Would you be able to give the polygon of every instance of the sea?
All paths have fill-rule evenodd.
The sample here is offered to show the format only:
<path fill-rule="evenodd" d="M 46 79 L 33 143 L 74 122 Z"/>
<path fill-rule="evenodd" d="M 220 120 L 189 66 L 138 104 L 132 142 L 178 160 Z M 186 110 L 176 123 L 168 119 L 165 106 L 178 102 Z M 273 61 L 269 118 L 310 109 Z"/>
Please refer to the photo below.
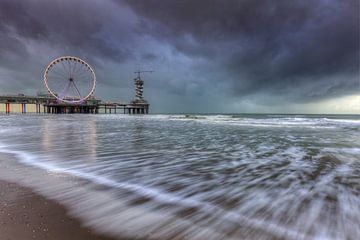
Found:
<path fill-rule="evenodd" d="M 14 115 L 0 115 L 0 179 L 15 181 L 67 207 L 70 214 L 80 219 L 84 225 L 109 235 L 145 239 L 352 239 L 360 239 L 360 115 L 314 115 L 238 114 L 198 115 L 194 114 L 172 115 L 123 115 L 119 114 L 95 115 Z"/>

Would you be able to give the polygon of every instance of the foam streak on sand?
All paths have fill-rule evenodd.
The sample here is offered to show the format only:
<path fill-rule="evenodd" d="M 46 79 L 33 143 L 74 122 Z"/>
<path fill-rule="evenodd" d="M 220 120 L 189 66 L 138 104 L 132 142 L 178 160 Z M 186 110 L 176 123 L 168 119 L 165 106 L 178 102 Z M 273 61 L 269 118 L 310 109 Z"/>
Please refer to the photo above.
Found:
<path fill-rule="evenodd" d="M 16 184 L 3 181 L 0 181 L 0 205 L 1 209 L 0 220 L 0 238 L 5 240 L 21 240 L 25 239 L 52 240 L 76 240 L 80 239 L 95 240 L 110 240 L 110 238 L 99 235 L 87 228 L 84 228 L 79 221 L 68 216 L 64 207 L 55 202 L 45 198 L 43 196 L 36 194 L 30 189 L 20 186 Z"/>
<path fill-rule="evenodd" d="M 1 139 L 0 152 L 17 158 L 0 159 L 0 178 L 33 188 L 38 192 L 67 206 L 72 214 L 94 229 L 116 236 L 139 237 L 150 239 L 171 239 L 175 237 L 190 239 L 345 239 L 357 239 L 360 234 L 360 229 L 352 227 L 360 224 L 360 178 L 360 140 L 360 119 L 354 116 L 345 119 L 328 116 L 221 116 L 138 116 L 134 117 L 114 115 L 85 117 L 76 116 L 44 116 L 39 120 L 38 116 L 26 117 L 30 124 L 24 125 L 24 118 L 11 117 L 0 123 L 8 130 L 0 133 L 5 137 Z M 34 136 L 32 132 L 39 132 L 41 136 Z"/>
<path fill-rule="evenodd" d="M 35 161 L 36 157 L 28 153 L 14 151 L 6 149 L 3 145 L 0 145 L 0 153 L 4 153 L 17 156 L 19 161 L 27 165 L 41 168 L 51 174 L 60 174 L 63 178 L 65 173 L 68 177 L 74 176 L 83 179 L 89 180 L 94 183 L 110 187 L 124 189 L 138 194 L 142 196 L 150 197 L 161 203 L 181 205 L 183 207 L 194 208 L 198 208 L 208 214 L 216 212 L 220 214 L 224 219 L 221 221 L 237 221 L 248 227 L 257 228 L 264 231 L 268 231 L 274 235 L 279 237 L 302 238 L 306 237 L 289 229 L 264 221 L 255 219 L 251 219 L 241 215 L 224 210 L 216 206 L 206 203 L 198 201 L 192 198 L 182 198 L 172 194 L 165 193 L 158 189 L 147 188 L 139 185 L 128 183 L 121 183 L 102 177 L 90 174 L 58 167 L 51 164 L 40 163 Z M 23 182 L 27 186 L 36 189 L 50 198 L 53 198 L 61 202 L 64 200 L 62 194 L 57 195 L 53 195 L 55 188 L 48 192 L 48 188 L 42 188 L 43 184 L 39 182 L 35 185 Z M 92 206 L 97 208 L 98 215 L 95 217 L 101 219 L 109 217 L 109 207 L 106 202 L 101 201 Z M 121 236 L 124 229 L 119 230 L 118 224 L 122 224 L 126 219 L 119 220 L 115 217 L 112 221 L 111 226 L 114 226 L 114 229 L 107 229 L 106 233 L 110 233 L 114 236 Z M 84 217 L 83 211 L 77 211 L 76 217 L 79 217 L 92 227 L 92 220 L 87 219 L 86 213 Z M 60 189 L 60 193 L 67 192 L 65 195 L 68 200 L 72 197 L 67 193 L 75 186 L 71 186 L 68 190 Z M 161 219 L 156 219 L 153 213 L 149 218 L 151 222 L 156 222 L 163 218 L 161 215 L 157 216 Z M 15 178 L 18 173 L 15 173 L 12 178 L 8 179 L 13 181 L 26 180 L 22 175 L 20 179 Z M 87 200 L 82 208 L 91 208 L 90 204 Z M 93 226 L 102 233 L 102 226 Z M 100 206 L 105 206 L 105 211 L 101 214 Z M 84 201 L 90 197 L 89 192 L 84 196 Z M 77 195 L 74 201 L 78 201 L 83 196 Z M 144 213 L 140 214 L 142 219 L 147 212 L 143 209 Z M 20 166 L 18 165 L 15 171 L 19 171 Z M 136 232 L 134 236 L 130 234 L 129 237 L 136 237 Z M 117 210 L 117 206 L 110 211 Z M 20 169 L 20 175 L 24 174 Z M 146 233 L 141 237 L 147 237 Z M 51 189 L 55 186 L 51 184 Z M 95 198 L 99 198 L 97 193 Z M 38 180 L 42 182 L 43 178 Z M 76 204 L 79 207 L 80 202 Z M 121 214 L 119 211 L 117 214 Z M 32 178 L 33 176 L 28 176 Z"/>

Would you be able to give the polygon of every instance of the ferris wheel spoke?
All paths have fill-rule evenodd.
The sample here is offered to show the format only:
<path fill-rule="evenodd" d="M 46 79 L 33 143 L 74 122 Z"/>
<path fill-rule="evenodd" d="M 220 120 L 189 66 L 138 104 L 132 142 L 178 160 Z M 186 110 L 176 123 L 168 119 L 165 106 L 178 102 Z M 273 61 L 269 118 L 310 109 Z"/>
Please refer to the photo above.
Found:
<path fill-rule="evenodd" d="M 83 64 L 79 63 L 77 67 L 74 72 L 74 75 L 81 73 L 83 70 L 84 72 Z"/>
<path fill-rule="evenodd" d="M 78 62 L 75 60 L 73 66 L 72 75 L 74 76 L 78 70 L 79 66 Z"/>
<path fill-rule="evenodd" d="M 68 78 L 66 77 L 67 75 L 67 74 L 61 67 L 61 66 L 56 67 L 58 68 L 51 70 L 53 71 L 50 71 L 50 73 L 53 72 L 55 72 L 59 75 L 65 77 L 63 78 Z"/>
<path fill-rule="evenodd" d="M 83 69 L 81 69 L 77 72 L 74 74 L 78 76 L 85 74 L 89 74 L 89 70 L 87 69 L 81 68 Z"/>
<path fill-rule="evenodd" d="M 71 82 L 73 83 L 73 85 L 75 88 L 81 100 L 82 97 L 80 92 L 78 88 L 75 83 L 75 81 Z"/>
<path fill-rule="evenodd" d="M 81 74 L 83 75 L 78 75 L 73 78 L 78 79 L 90 78 L 90 75 L 88 74 Z"/>
<path fill-rule="evenodd" d="M 79 62 L 75 61 L 73 70 L 73 74 L 74 76 L 77 71 L 78 69 L 78 64 L 77 63 Z"/>
<path fill-rule="evenodd" d="M 74 75 L 77 76 L 79 76 L 77 77 L 84 75 L 89 74 L 89 72 L 85 71 L 81 71 L 83 72 L 80 72 Z"/>
<path fill-rule="evenodd" d="M 88 75 L 85 74 L 84 75 L 78 76 L 75 78 L 77 81 L 78 82 L 88 82 L 89 80 L 92 81 L 91 79 L 92 79 L 90 75 L 86 74 Z"/>
<path fill-rule="evenodd" d="M 78 78 L 78 82 L 82 82 L 80 83 L 90 85 L 94 82 L 93 81 L 91 77 L 83 77 L 79 79 Z"/>
<path fill-rule="evenodd" d="M 90 76 L 83 74 L 85 75 L 79 76 L 78 76 L 74 79 L 78 79 L 76 80 L 80 81 L 84 82 L 84 80 L 89 79 L 90 79 Z"/>
<path fill-rule="evenodd" d="M 74 75 L 74 70 L 75 64 L 76 62 L 72 60 L 72 61 L 67 62 L 69 63 L 70 70 L 70 74 L 72 78 Z"/>
<path fill-rule="evenodd" d="M 77 82 L 82 84 L 89 83 L 90 83 L 89 79 L 87 78 L 79 78 L 78 77 Z"/>
<path fill-rule="evenodd" d="M 68 65 L 69 73 L 71 79 L 72 76 L 71 63 L 70 62 L 72 61 L 67 61 Z"/>
<path fill-rule="evenodd" d="M 63 81 L 67 79 L 63 76 L 52 75 L 54 76 L 49 76 L 49 80 L 54 79 L 52 78 L 56 79 L 63 80 Z"/>
<path fill-rule="evenodd" d="M 73 81 L 72 83 L 72 87 L 71 85 L 72 90 L 71 94 L 73 95 L 71 95 L 74 102 L 76 98 L 76 94 L 78 94 L 75 88 L 74 83 Z M 81 97 L 78 98 L 81 99 Z"/>
<path fill-rule="evenodd" d="M 57 72 L 53 70 L 51 73 L 58 75 L 58 77 L 63 77 L 64 78 L 65 77 L 64 74 Z"/>
<path fill-rule="evenodd" d="M 69 71 L 68 70 L 62 60 L 61 63 L 64 69 L 68 76 L 69 75 L 70 75 Z"/>
<path fill-rule="evenodd" d="M 62 91 L 58 91 L 65 88 L 67 86 L 65 85 L 64 87 L 64 81 L 59 79 L 53 79 L 49 81 L 48 80 L 48 85 L 50 88 L 52 92 L 55 92 L 58 93 Z"/>
<path fill-rule="evenodd" d="M 72 76 L 72 69 L 71 60 L 67 61 L 69 68 L 69 72 L 71 78 Z"/>
<path fill-rule="evenodd" d="M 65 98 L 68 93 L 71 86 L 71 82 L 69 81 L 68 83 L 60 93 L 59 92 L 58 98 L 62 100 Z"/>

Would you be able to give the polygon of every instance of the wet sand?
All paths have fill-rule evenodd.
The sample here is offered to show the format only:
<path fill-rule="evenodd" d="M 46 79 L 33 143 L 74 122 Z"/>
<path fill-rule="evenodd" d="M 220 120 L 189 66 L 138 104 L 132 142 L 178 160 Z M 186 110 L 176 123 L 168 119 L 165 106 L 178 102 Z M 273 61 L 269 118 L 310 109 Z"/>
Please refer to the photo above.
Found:
<path fill-rule="evenodd" d="M 65 208 L 56 202 L 45 198 L 33 192 L 29 189 L 15 184 L 4 181 L 0 181 L 0 232 L 1 240 L 23 240 L 33 239 L 72 240 L 78 239 L 97 240 L 106 240 L 115 239 L 108 237 L 99 235 L 90 229 L 83 227 L 79 221 L 69 216 Z"/>

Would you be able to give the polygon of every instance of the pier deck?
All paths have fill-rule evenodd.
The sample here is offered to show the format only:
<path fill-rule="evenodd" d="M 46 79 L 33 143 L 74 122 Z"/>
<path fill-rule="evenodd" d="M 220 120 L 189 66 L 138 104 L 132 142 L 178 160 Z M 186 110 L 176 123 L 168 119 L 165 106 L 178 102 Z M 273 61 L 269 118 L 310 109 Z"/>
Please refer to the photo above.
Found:
<path fill-rule="evenodd" d="M 72 103 L 74 104 L 59 102 L 56 99 L 48 96 L 34 96 L 16 95 L 12 96 L 0 96 L 0 113 L 3 112 L 7 114 L 14 113 L 33 113 L 56 114 L 71 114 L 75 113 L 88 114 L 149 114 L 149 104 L 146 102 L 133 102 L 129 103 L 115 102 L 104 102 L 99 99 L 90 99 L 82 103 Z"/>

